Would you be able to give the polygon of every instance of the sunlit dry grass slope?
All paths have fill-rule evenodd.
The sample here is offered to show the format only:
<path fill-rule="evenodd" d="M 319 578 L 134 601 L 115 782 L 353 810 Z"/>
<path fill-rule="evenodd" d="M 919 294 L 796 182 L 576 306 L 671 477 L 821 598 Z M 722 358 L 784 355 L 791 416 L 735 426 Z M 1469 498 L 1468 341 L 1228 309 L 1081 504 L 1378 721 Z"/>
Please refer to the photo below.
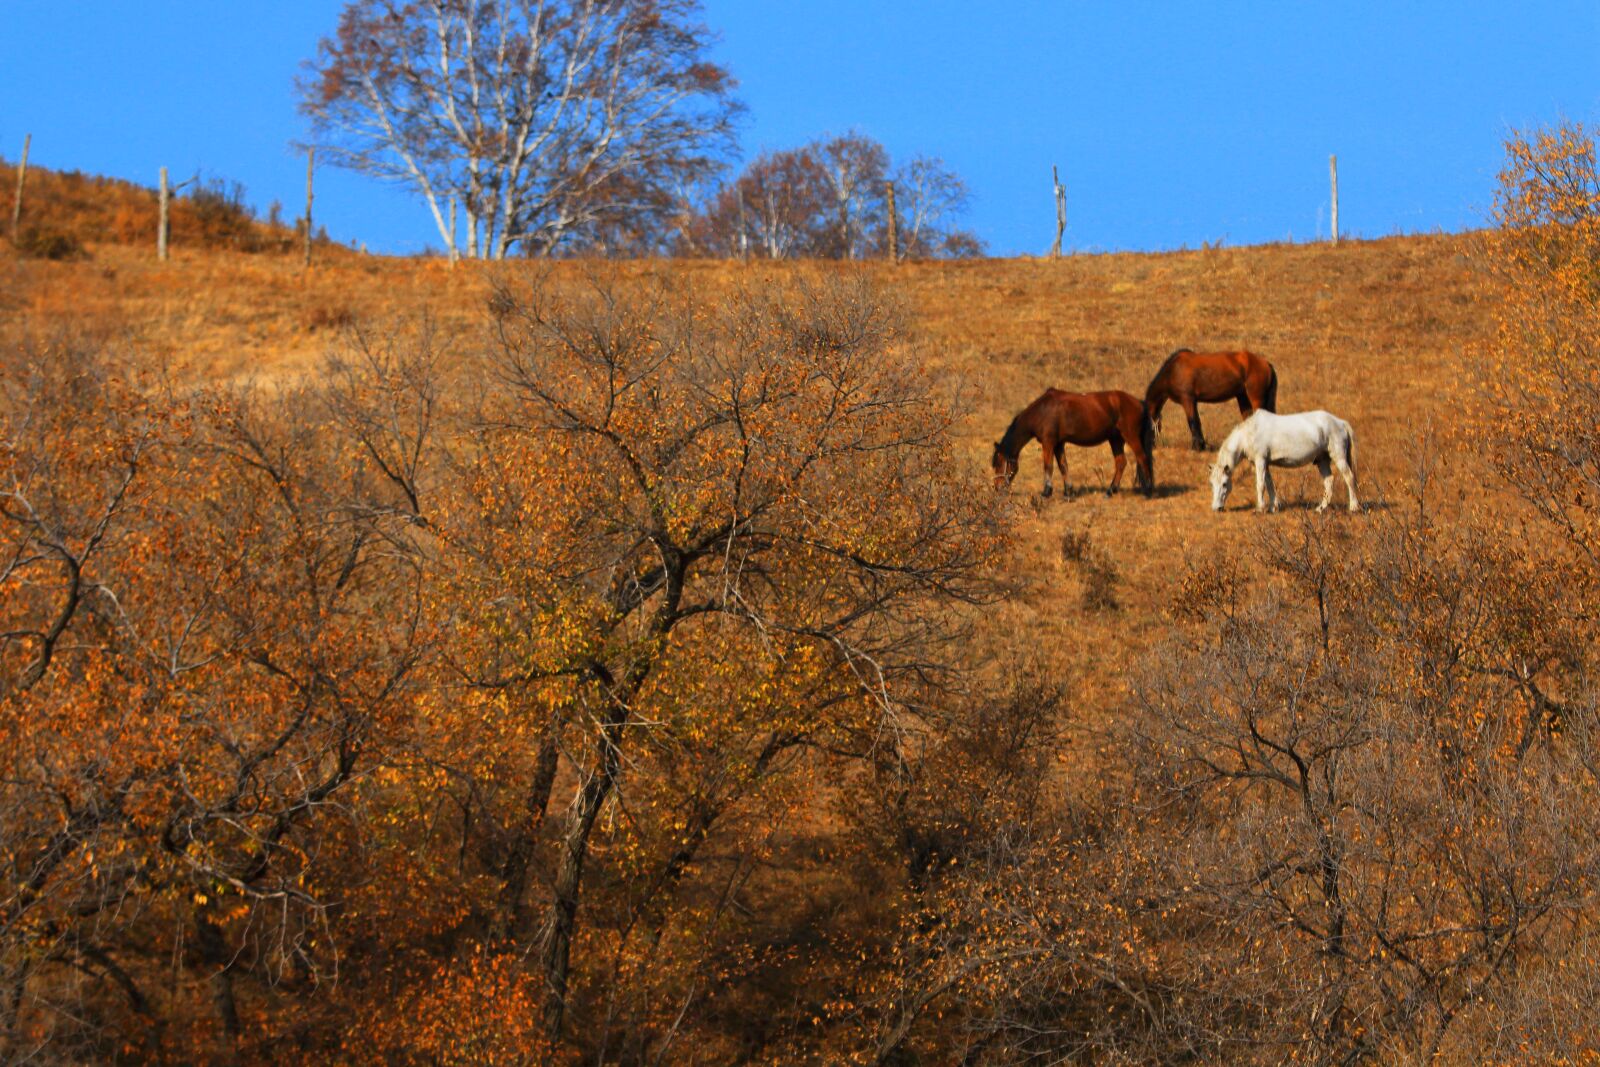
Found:
<path fill-rule="evenodd" d="M 522 264 L 492 271 L 438 261 L 371 257 L 331 247 L 307 273 L 294 257 L 178 248 L 171 263 L 157 264 L 147 249 L 116 245 L 92 247 L 90 258 L 64 262 L 21 261 L 0 250 L 0 314 L 8 328 L 46 338 L 59 333 L 95 335 L 196 381 L 274 380 L 305 373 L 340 344 L 341 332 L 355 323 L 380 327 L 428 313 L 471 346 L 495 278 L 519 272 L 552 271 L 558 284 L 581 283 L 588 275 L 634 278 L 655 275 L 706 288 L 761 284 L 776 273 L 865 270 L 907 308 L 907 345 L 953 381 L 968 408 L 962 459 L 970 465 L 974 491 L 987 491 L 989 447 L 1013 414 L 1049 385 L 1070 390 L 1123 389 L 1141 396 L 1150 376 L 1173 348 L 1249 348 L 1274 362 L 1280 375 L 1279 411 L 1327 408 L 1354 424 L 1366 515 L 1320 515 L 1354 539 L 1411 483 L 1419 450 L 1455 428 L 1471 347 L 1489 332 L 1488 307 L 1476 298 L 1469 236 L 1404 236 L 1329 245 L 1281 245 L 1168 253 L 851 266 L 668 262 Z M 1087 722 L 1122 699 L 1126 664 L 1161 636 L 1178 583 L 1199 561 L 1234 554 L 1265 524 L 1297 524 L 1321 488 L 1313 471 L 1282 472 L 1277 478 L 1286 513 L 1262 518 L 1249 511 L 1254 486 L 1244 477 L 1224 515 L 1211 513 L 1206 478 L 1210 456 L 1189 452 L 1181 412 L 1172 408 L 1156 456 L 1158 497 L 1104 496 L 1112 465 L 1107 449 L 1069 449 L 1070 493 L 1039 501 L 1039 455 L 1031 445 L 1011 493 L 1018 537 L 1004 570 L 1015 579 L 1015 594 L 988 614 L 983 639 L 1009 657 L 1068 682 Z M 1208 437 L 1215 446 L 1239 417 L 1231 403 L 1201 409 Z M 1445 469 L 1444 491 L 1477 499 L 1475 478 Z M 1084 606 L 1093 571 L 1117 605 Z M 1061 550 L 1067 534 L 1080 539 L 1075 553 Z"/>

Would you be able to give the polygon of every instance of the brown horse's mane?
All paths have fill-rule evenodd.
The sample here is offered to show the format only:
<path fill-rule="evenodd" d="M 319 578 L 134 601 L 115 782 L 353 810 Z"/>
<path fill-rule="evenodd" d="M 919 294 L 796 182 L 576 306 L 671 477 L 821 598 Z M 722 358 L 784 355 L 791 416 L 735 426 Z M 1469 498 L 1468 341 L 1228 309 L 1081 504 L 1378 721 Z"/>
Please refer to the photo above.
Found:
<path fill-rule="evenodd" d="M 1165 388 L 1165 381 L 1174 363 L 1181 356 L 1192 351 L 1187 348 L 1179 348 L 1171 353 L 1165 360 L 1149 383 L 1146 391 L 1145 398 L 1147 405 L 1158 386 Z"/>
<path fill-rule="evenodd" d="M 1024 429 L 1020 424 L 1023 418 L 1038 403 L 1036 402 L 1014 417 L 1007 429 L 995 446 L 1001 453 L 1009 459 L 1015 460 L 1032 435 L 1031 431 Z"/>

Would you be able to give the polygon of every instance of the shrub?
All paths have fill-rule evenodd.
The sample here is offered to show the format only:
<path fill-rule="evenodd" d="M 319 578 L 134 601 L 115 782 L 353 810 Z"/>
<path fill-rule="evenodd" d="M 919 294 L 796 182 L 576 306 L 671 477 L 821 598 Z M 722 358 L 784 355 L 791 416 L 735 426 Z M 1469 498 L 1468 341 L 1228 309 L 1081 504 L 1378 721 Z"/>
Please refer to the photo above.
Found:
<path fill-rule="evenodd" d="M 1086 529 L 1081 531 L 1068 531 L 1062 535 L 1060 552 L 1064 563 L 1078 565 L 1083 582 L 1082 603 L 1085 609 L 1091 611 L 1117 611 L 1121 606 L 1116 594 L 1120 578 L 1118 568 L 1109 554 L 1093 542 L 1090 532 Z"/>
<path fill-rule="evenodd" d="M 34 225 L 23 229 L 18 235 L 15 242 L 16 249 L 23 257 L 59 261 L 86 257 L 85 249 L 76 236 L 44 225 Z"/>
<path fill-rule="evenodd" d="M 302 317 L 302 325 L 309 332 L 316 332 L 324 330 L 341 330 L 349 327 L 355 323 L 356 315 L 349 306 L 341 303 L 318 302 L 306 310 Z"/>

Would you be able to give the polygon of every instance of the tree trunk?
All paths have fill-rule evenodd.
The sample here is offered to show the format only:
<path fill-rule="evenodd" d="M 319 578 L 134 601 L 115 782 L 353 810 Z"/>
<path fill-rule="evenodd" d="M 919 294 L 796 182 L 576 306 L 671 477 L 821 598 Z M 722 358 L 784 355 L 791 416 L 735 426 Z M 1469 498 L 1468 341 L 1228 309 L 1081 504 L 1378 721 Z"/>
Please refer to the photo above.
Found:
<path fill-rule="evenodd" d="M 233 980 L 234 955 L 228 945 L 220 927 L 205 915 L 199 915 L 196 922 L 197 944 L 203 966 L 214 969 L 209 979 L 214 1006 L 228 1040 L 236 1045 L 241 1031 Z M 237 1062 L 236 1048 L 235 1055 L 228 1057 L 226 1062 Z"/>
<path fill-rule="evenodd" d="M 543 1015 L 545 1037 L 553 1044 L 558 1044 L 565 1010 L 569 970 L 569 957 L 589 839 L 597 816 L 614 788 L 620 768 L 620 734 L 629 716 L 624 701 L 614 699 L 602 725 L 599 762 L 584 782 L 573 810 L 563 845 L 554 887 L 550 927 L 543 962 L 546 979 L 546 1002 Z"/>
<path fill-rule="evenodd" d="M 599 733 L 597 765 L 583 780 L 569 818 L 555 881 L 543 963 L 546 981 L 546 1000 L 542 1021 L 546 1039 L 553 1046 L 559 1044 L 566 1003 L 570 948 L 576 921 L 588 844 L 597 816 L 614 789 L 620 774 L 622 733 L 631 716 L 632 701 L 642 689 L 673 626 L 678 620 L 685 579 L 685 563 L 659 531 L 656 543 L 663 553 L 667 580 L 660 605 L 653 614 L 645 644 L 621 679 L 614 679 L 606 668 L 596 665 L 594 671 L 608 702 Z"/>
<path fill-rule="evenodd" d="M 527 885 L 540 829 L 545 818 L 559 763 L 557 724 L 553 722 L 539 748 L 527 797 L 522 827 L 514 833 L 501 868 L 500 900 L 490 930 L 490 941 L 507 941 L 517 937 L 525 925 Z"/>

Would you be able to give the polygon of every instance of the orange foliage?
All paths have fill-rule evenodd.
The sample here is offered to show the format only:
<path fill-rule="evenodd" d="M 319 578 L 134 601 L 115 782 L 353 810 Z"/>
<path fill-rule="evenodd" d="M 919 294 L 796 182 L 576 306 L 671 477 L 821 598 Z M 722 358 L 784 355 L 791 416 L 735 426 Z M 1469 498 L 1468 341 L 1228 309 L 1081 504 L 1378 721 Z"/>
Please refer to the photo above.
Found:
<path fill-rule="evenodd" d="M 1568 129 L 1513 142 L 1496 233 L 1458 238 L 836 271 L 815 265 L 572 263 L 487 274 L 344 254 L 304 275 L 290 262 L 183 247 L 170 265 L 103 243 L 91 263 L 0 263 L 0 974 L 0 1058 L 389 1062 L 935 1062 L 1579 1058 L 1590 1049 L 1597 965 L 1593 691 L 1595 209 L 1592 141 Z M 1167 448 L 1156 500 L 997 497 L 984 488 L 987 442 L 1039 387 L 1140 389 L 1166 350 L 1249 342 L 1281 368 L 1285 410 L 1325 405 L 1357 423 L 1374 512 L 1322 521 L 1207 513 L 1197 492 L 1207 459 Z M 143 232 L 146 191 L 104 187 L 104 205 L 62 211 L 105 233 Z M 1468 405 L 1498 446 L 1485 465 L 1471 433 L 1423 444 L 1417 430 Z M 1463 344 L 1499 331 L 1483 396 L 1453 389 Z M 1460 258 L 1469 252 L 1510 286 L 1480 295 Z M 1104 481 L 1109 458 L 1070 454 L 1077 486 Z"/>

